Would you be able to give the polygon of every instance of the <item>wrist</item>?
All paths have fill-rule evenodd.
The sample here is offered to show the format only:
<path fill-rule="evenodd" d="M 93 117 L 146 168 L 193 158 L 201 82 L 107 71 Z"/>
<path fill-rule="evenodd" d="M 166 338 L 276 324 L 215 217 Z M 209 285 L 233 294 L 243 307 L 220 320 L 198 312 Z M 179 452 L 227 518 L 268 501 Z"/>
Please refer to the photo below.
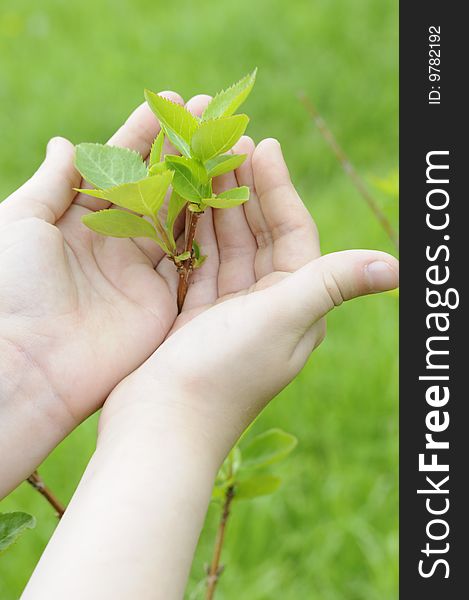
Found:
<path fill-rule="evenodd" d="M 106 440 L 117 440 L 123 436 L 145 435 L 158 445 L 164 440 L 176 440 L 187 453 L 197 457 L 215 477 L 218 469 L 237 437 L 229 440 L 224 428 L 220 427 L 218 416 L 213 410 L 194 389 L 187 389 L 173 382 L 169 387 L 165 382 L 138 371 L 130 376 L 117 387 L 106 401 L 99 421 L 98 440 L 98 447 Z"/>
<path fill-rule="evenodd" d="M 93 597 L 99 587 L 101 600 L 115 599 L 117 589 L 119 597 L 146 599 L 182 598 L 193 555 L 209 503 L 217 468 L 212 453 L 198 435 L 175 424 L 170 418 L 140 405 L 136 411 L 122 407 L 102 418 L 96 450 L 76 491 L 24 594 L 24 598 L 33 598 L 46 592 L 49 597 L 75 599 Z"/>
<path fill-rule="evenodd" d="M 23 352 L 8 341 L 0 340 L 0 455 L 3 459 L 0 463 L 0 497 L 4 496 L 31 474 L 50 452 L 74 427 L 73 419 L 51 388 L 39 367 L 31 362 Z M 24 445 L 26 439 L 28 444 Z"/>

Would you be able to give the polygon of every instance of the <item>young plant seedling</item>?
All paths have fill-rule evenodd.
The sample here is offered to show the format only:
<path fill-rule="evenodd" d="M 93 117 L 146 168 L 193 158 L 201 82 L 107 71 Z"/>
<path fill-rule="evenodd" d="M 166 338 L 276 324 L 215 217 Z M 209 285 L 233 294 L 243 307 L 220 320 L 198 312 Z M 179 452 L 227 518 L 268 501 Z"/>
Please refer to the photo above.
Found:
<path fill-rule="evenodd" d="M 230 153 L 231 149 L 245 132 L 249 119 L 246 114 L 234 114 L 252 91 L 256 75 L 256 70 L 228 89 L 217 94 L 210 102 L 200 118 L 193 115 L 181 106 L 145 89 L 145 99 L 160 122 L 161 130 L 152 145 L 148 163 L 144 162 L 141 155 L 128 149 L 92 143 L 83 143 L 76 147 L 76 167 L 84 179 L 96 189 L 76 189 L 83 194 L 107 200 L 117 207 L 89 213 L 81 219 L 87 227 L 100 234 L 114 237 L 129 238 L 146 237 L 158 244 L 179 271 L 179 281 L 177 302 L 180 313 L 186 295 L 191 272 L 201 266 L 205 259 L 195 241 L 197 220 L 207 207 L 223 209 L 239 205 L 249 200 L 249 188 L 245 186 L 233 188 L 217 195 L 213 193 L 212 184 L 213 178 L 238 168 L 247 156 Z M 185 239 L 183 247 L 178 247 L 174 229 L 177 217 L 185 207 L 186 211 Z M 180 154 L 162 154 L 165 136 Z M 167 206 L 165 200 L 169 194 Z"/>
<path fill-rule="evenodd" d="M 217 584 L 224 567 L 220 563 L 226 527 L 234 503 L 240 500 L 251 500 L 261 496 L 273 494 L 281 484 L 281 478 L 271 473 L 272 465 L 285 459 L 295 448 L 297 444 L 296 437 L 280 429 L 276 428 L 264 432 L 256 436 L 246 444 L 242 443 L 245 433 L 226 458 L 217 475 L 212 495 L 212 501 L 219 504 L 221 512 L 211 563 L 207 570 L 207 576 L 205 581 L 206 595 L 206 600 L 213 600 Z"/>

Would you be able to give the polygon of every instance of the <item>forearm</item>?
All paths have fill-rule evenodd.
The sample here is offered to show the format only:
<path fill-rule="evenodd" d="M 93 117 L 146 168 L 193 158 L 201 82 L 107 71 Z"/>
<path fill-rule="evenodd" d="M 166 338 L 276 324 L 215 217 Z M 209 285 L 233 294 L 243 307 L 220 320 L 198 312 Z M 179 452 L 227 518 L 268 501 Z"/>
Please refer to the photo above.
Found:
<path fill-rule="evenodd" d="M 24 598 L 70 599 L 177 600 L 182 599 L 194 552 L 206 512 L 217 467 L 205 442 L 201 437 L 154 413 L 130 411 L 122 420 L 110 424 L 101 432 L 97 449 L 71 502 L 24 593 Z"/>
<path fill-rule="evenodd" d="M 4 497 L 32 473 L 50 452 L 73 428 L 74 424 L 73 420 L 53 393 L 40 369 L 29 361 L 26 356 L 16 349 L 8 342 L 0 339 L 0 498 Z"/>

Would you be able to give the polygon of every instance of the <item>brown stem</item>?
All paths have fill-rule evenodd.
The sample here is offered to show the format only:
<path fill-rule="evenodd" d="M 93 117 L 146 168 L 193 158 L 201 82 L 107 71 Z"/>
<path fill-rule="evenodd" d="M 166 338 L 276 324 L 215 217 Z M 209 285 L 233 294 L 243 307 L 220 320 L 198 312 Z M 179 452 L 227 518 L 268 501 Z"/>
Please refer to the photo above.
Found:
<path fill-rule="evenodd" d="M 55 510 L 58 518 L 60 519 L 63 515 L 65 511 L 65 508 L 59 500 L 55 496 L 53 492 L 47 487 L 37 471 L 35 471 L 31 476 L 27 478 L 27 482 L 44 497 Z"/>
<path fill-rule="evenodd" d="M 193 244 L 195 236 L 198 220 L 202 213 L 197 212 L 193 212 L 187 209 L 186 216 L 186 228 L 184 252 L 190 252 L 190 257 L 182 263 L 179 269 L 179 278 L 177 298 L 178 313 L 180 313 L 187 293 L 189 280 L 190 275 L 192 271 L 192 263 L 193 259 L 192 254 Z"/>
<path fill-rule="evenodd" d="M 309 114 L 315 123 L 323 137 L 330 147 L 341 164 L 344 170 L 375 216 L 398 251 L 399 251 L 399 239 L 397 234 L 389 220 L 383 212 L 376 201 L 355 169 L 348 157 L 323 119 L 320 115 L 311 101 L 306 95 L 302 93 L 300 99 Z"/>
<path fill-rule="evenodd" d="M 206 600 L 213 600 L 215 589 L 219 579 L 222 570 L 220 566 L 220 560 L 225 536 L 226 526 L 230 513 L 231 505 L 235 495 L 233 486 L 229 486 L 226 492 L 224 504 L 215 542 L 214 552 L 211 564 L 208 572 Z"/>

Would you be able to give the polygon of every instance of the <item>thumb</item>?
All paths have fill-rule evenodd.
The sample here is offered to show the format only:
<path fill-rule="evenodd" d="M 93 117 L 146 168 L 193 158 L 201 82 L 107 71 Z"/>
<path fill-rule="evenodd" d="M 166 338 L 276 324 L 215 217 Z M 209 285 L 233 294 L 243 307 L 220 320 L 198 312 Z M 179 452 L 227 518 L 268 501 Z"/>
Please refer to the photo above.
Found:
<path fill-rule="evenodd" d="M 287 313 L 292 322 L 292 326 L 305 330 L 328 313 L 331 309 L 345 301 L 364 295 L 395 289 L 399 284 L 398 261 L 390 255 L 382 252 L 363 250 L 351 250 L 325 255 L 312 261 L 274 286 L 272 290 L 276 296 L 272 299 L 283 315 Z"/>
<path fill-rule="evenodd" d="M 64 138 L 56 137 L 49 140 L 45 159 L 33 176 L 2 203 L 2 220 L 10 221 L 28 217 L 35 217 L 43 219 L 53 224 L 60 218 L 70 205 L 76 194 L 73 188 L 80 186 L 81 178 L 74 166 L 75 149 L 72 143 Z"/>

